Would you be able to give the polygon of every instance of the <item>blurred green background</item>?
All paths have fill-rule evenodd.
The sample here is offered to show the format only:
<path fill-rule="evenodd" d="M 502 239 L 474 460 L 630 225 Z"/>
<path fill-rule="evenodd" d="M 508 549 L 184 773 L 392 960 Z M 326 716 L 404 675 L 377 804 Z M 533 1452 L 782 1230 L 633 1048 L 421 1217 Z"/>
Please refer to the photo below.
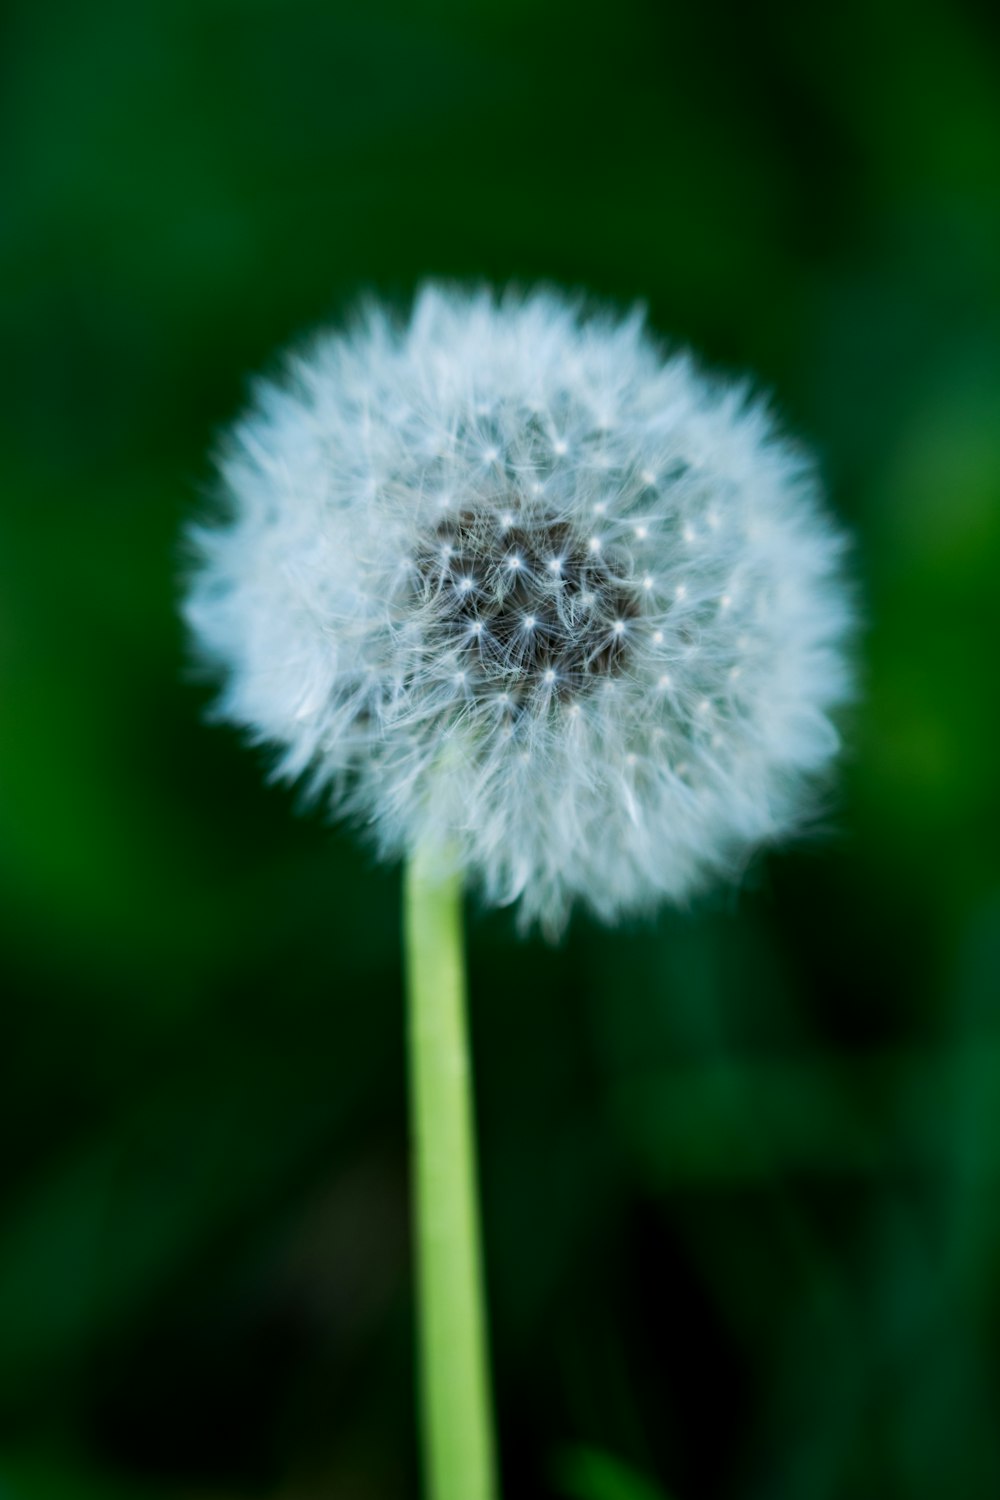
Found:
<path fill-rule="evenodd" d="M 561 949 L 517 941 L 506 914 L 469 916 L 487 1247 L 505 1494 L 518 1500 L 991 1500 L 1000 1494 L 1000 897 L 997 716 L 1000 573 L 1000 34 L 996 12 L 947 1 L 853 0 L 831 8 L 641 3 L 321 4 L 292 0 L 97 0 L 93 5 L 15 1 L 0 41 L 2 349 L 0 563 L 0 1471 L 1 1500 L 404 1500 L 417 1494 L 398 875 L 274 787 L 234 733 L 207 728 L 176 615 L 180 530 L 211 483 L 207 451 L 276 351 L 372 288 L 403 302 L 424 275 L 553 282 L 648 306 L 654 327 L 724 369 L 753 371 L 820 456 L 835 511 L 853 528 L 865 614 L 864 691 L 823 838 L 760 862 L 743 889 L 632 930 L 606 932 L 577 920 Z"/>

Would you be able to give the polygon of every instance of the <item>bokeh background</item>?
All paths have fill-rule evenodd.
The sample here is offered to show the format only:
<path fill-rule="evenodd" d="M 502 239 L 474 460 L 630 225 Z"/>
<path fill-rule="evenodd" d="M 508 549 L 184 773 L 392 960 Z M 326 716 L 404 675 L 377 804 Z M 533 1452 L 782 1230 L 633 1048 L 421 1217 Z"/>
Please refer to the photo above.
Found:
<path fill-rule="evenodd" d="M 517 940 L 508 915 L 469 914 L 493 1352 L 507 1496 L 525 1500 L 990 1500 L 1000 1494 L 1000 903 L 997 712 L 1000 574 L 1000 35 L 995 11 L 945 0 L 848 0 L 834 7 L 435 0 L 343 6 L 306 0 L 14 0 L 0 43 L 2 352 L 0 562 L 0 1489 L 2 1500 L 393 1500 L 418 1494 L 397 874 L 264 779 L 262 759 L 202 719 L 209 691 L 190 677 L 176 609 L 180 530 L 211 484 L 208 450 L 274 352 L 374 289 L 402 304 L 425 275 L 582 286 L 623 306 L 643 298 L 657 330 L 724 370 L 752 370 L 820 457 L 834 509 L 856 533 L 853 566 L 864 603 L 863 700 L 847 724 L 844 771 L 821 837 L 755 865 L 742 889 L 627 931 L 576 923 L 560 949 Z"/>

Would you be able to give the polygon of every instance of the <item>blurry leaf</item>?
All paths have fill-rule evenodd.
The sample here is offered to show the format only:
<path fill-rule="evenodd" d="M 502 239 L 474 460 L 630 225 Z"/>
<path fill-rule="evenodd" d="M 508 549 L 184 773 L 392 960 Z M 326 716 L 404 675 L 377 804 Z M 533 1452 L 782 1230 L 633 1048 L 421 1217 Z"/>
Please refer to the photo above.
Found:
<path fill-rule="evenodd" d="M 590 1448 L 573 1448 L 558 1455 L 553 1462 L 553 1481 L 559 1493 L 573 1500 L 671 1500 L 667 1493 L 638 1475 L 618 1460 L 605 1453 Z"/>
<path fill-rule="evenodd" d="M 0 1500 L 139 1500 L 152 1494 L 161 1496 L 166 1492 L 138 1483 L 96 1472 L 84 1463 L 35 1453 L 6 1454 L 0 1451 Z"/>
<path fill-rule="evenodd" d="M 1000 889 L 970 912 L 957 954 L 956 970 L 951 985 L 956 1042 L 952 1056 L 954 1105 L 947 1118 L 955 1152 L 950 1177 L 951 1208 L 947 1218 L 950 1266 L 964 1305 L 972 1310 L 980 1337 L 987 1328 L 998 1297 L 996 1268 L 1000 1251 L 1000 1204 L 996 1190 L 996 1164 L 1000 1151 L 1000 1080 L 997 1075 L 996 1045 L 973 1045 L 972 1038 L 979 1032 L 996 1029 L 1000 986 Z"/>
<path fill-rule="evenodd" d="M 968 1066 L 988 1082 L 990 1098 L 1000 1098 L 1000 1049 L 990 1037 L 966 1037 L 956 1053 L 875 1054 L 853 1058 L 807 1057 L 791 1061 L 725 1059 L 689 1067 L 619 1075 L 609 1096 L 614 1116 L 652 1184 L 660 1187 L 683 1181 L 752 1182 L 787 1173 L 823 1171 L 875 1175 L 915 1165 L 931 1170 L 950 1164 L 953 1145 L 950 1134 L 955 1072 L 968 1052 Z M 984 1169 L 992 1182 L 1000 1172 L 1000 1136 Z"/>
<path fill-rule="evenodd" d="M 100 1337 L 127 1327 L 169 1280 L 226 1233 L 268 1215 L 317 1158 L 325 1165 L 329 1142 L 343 1126 L 345 1115 L 370 1084 L 371 1036 L 352 1035 L 352 1048 L 327 1054 L 312 1033 L 276 1037 L 247 1035 L 245 1030 L 222 1039 L 174 1070 L 147 1096 L 141 1096 L 105 1131 L 95 1131 L 37 1177 L 20 1200 L 5 1207 L 0 1247 L 0 1396 L 7 1403 L 29 1402 L 60 1379 L 72 1380 Z"/>

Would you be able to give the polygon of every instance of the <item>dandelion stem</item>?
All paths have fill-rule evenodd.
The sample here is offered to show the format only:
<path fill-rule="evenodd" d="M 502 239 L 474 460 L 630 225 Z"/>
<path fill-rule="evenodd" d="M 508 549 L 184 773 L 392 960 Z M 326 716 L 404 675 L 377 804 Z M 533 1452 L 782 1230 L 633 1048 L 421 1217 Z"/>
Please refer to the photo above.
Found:
<path fill-rule="evenodd" d="M 426 1500 L 494 1500 L 496 1493 L 494 1445 L 486 1334 L 475 1149 L 472 1077 L 466 1031 L 461 878 L 443 875 L 418 851 L 407 867 L 404 924 L 409 1005 L 410 1106 L 415 1185 L 415 1235 L 418 1264 L 418 1323 Z"/>

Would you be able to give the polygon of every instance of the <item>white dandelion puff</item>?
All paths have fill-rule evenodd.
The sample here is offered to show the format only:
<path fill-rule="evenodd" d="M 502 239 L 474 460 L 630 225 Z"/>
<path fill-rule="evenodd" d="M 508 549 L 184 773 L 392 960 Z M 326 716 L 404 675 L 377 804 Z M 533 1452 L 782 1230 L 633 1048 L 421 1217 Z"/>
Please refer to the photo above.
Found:
<path fill-rule="evenodd" d="M 841 569 L 843 538 L 823 513 L 811 467 L 747 390 L 706 378 L 684 354 L 664 358 L 638 316 L 588 315 L 550 290 L 503 298 L 427 286 L 404 324 L 373 305 L 349 332 L 327 334 L 289 362 L 283 379 L 258 385 L 254 407 L 233 429 L 221 463 L 226 515 L 193 533 L 197 556 L 185 608 L 198 651 L 224 682 L 218 712 L 278 751 L 277 773 L 308 782 L 371 827 L 383 854 L 402 857 L 419 847 L 445 850 L 491 903 L 518 902 L 521 919 L 557 932 L 576 899 L 604 919 L 688 896 L 713 876 L 737 874 L 752 851 L 795 830 L 838 743 L 829 715 L 851 690 L 845 650 L 852 617 Z"/>

